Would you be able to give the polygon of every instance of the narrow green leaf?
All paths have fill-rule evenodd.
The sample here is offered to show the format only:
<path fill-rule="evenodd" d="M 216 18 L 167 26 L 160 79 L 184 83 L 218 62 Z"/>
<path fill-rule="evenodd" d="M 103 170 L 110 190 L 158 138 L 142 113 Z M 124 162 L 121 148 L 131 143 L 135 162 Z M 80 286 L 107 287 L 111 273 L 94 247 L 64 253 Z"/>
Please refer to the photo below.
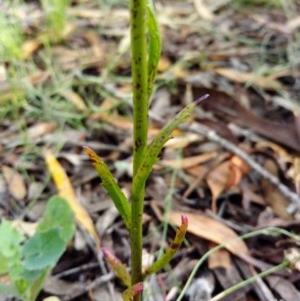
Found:
<path fill-rule="evenodd" d="M 93 150 L 86 146 L 84 146 L 84 149 L 92 161 L 102 181 L 102 184 L 113 201 L 115 206 L 120 214 L 128 230 L 130 230 L 131 220 L 131 210 L 130 205 L 126 197 L 114 179 L 114 178 L 106 164 L 103 161 Z"/>
<path fill-rule="evenodd" d="M 182 218 L 182 222 L 180 227 L 177 231 L 174 240 L 170 246 L 160 258 L 156 261 L 149 267 L 146 270 L 143 275 L 144 279 L 150 275 L 156 273 L 168 264 L 175 254 L 181 245 L 184 239 L 187 229 L 188 225 L 188 221 L 187 217 L 183 215 L 181 218 Z"/>
<path fill-rule="evenodd" d="M 58 196 L 53 196 L 49 200 L 43 217 L 38 226 L 37 231 L 40 232 L 46 231 L 50 229 L 57 228 L 60 236 L 64 241 L 66 243 L 71 239 L 74 233 L 75 229 L 75 223 L 74 214 L 72 210 L 65 199 Z"/>
<path fill-rule="evenodd" d="M 148 0 L 147 6 L 148 16 L 148 44 L 148 97 L 150 97 L 152 93 L 153 85 L 156 75 L 161 52 L 161 39 L 158 21 L 157 20 L 155 9 L 153 4 L 153 0 Z"/>
<path fill-rule="evenodd" d="M 204 95 L 204 96 L 195 101 L 184 108 L 169 122 L 165 125 L 155 137 L 148 147 L 143 161 L 133 180 L 133 190 L 139 191 L 143 188 L 148 177 L 152 170 L 153 165 L 156 163 L 159 154 L 165 143 L 169 140 L 174 129 L 175 129 L 189 117 L 191 113 L 197 105 L 208 97 L 208 95 Z"/>

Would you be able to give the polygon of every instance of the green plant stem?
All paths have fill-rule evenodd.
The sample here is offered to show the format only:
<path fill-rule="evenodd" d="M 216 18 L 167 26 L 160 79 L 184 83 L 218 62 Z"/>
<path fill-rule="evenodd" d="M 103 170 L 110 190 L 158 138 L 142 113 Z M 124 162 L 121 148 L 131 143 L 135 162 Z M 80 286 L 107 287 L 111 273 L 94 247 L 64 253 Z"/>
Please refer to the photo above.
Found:
<path fill-rule="evenodd" d="M 148 120 L 148 71 L 147 64 L 148 66 L 147 39 L 146 35 L 147 31 L 147 0 L 130 0 L 131 34 L 132 72 L 133 94 L 133 113 L 134 123 L 133 127 L 134 145 L 133 172 L 134 176 L 144 157 L 147 144 Z"/>
<path fill-rule="evenodd" d="M 293 234 L 287 230 L 276 227 L 267 227 L 269 228 L 260 229 L 243 235 L 230 240 L 213 248 L 204 254 L 199 260 L 195 266 L 184 286 L 180 294 L 176 300 L 177 301 L 181 301 L 185 294 L 188 288 L 191 284 L 193 279 L 197 272 L 200 267 L 209 256 L 215 252 L 226 247 L 226 245 L 231 243 L 237 240 L 242 240 L 257 236 L 258 235 L 284 235 L 293 239 L 297 241 L 300 241 L 300 236 Z"/>
<path fill-rule="evenodd" d="M 284 269 L 284 268 L 288 267 L 289 263 L 286 259 L 282 263 L 260 273 L 241 282 L 237 283 L 237 284 L 230 287 L 229 288 L 210 299 L 210 301 L 218 301 L 222 299 L 235 291 L 236 291 L 241 288 L 246 286 L 247 285 L 252 283 L 258 279 L 261 278 L 265 277 L 279 271 Z"/>
<path fill-rule="evenodd" d="M 147 144 L 148 120 L 148 73 L 147 66 L 148 62 L 147 45 L 147 0 L 130 0 L 130 16 L 132 65 L 133 103 L 133 113 L 134 125 L 133 134 L 134 138 L 133 153 L 133 179 L 131 203 L 132 213 L 131 217 L 132 221 L 130 234 L 131 238 L 131 267 L 132 275 L 131 277 L 132 285 L 142 281 L 142 219 L 144 203 L 144 193 L 145 187 L 143 184 L 142 189 L 136 189 L 134 183 L 134 179 L 144 157 Z M 141 294 L 134 296 L 134 301 L 141 301 Z"/>

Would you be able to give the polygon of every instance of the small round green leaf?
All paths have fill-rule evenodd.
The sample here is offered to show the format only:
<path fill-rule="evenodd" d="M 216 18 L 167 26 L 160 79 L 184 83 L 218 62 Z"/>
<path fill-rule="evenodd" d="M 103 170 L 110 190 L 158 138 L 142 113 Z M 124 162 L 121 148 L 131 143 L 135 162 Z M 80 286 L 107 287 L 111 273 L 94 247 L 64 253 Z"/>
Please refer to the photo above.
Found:
<path fill-rule="evenodd" d="M 75 227 L 75 223 L 74 216 L 73 212 L 68 204 L 65 199 L 58 196 L 53 196 L 48 202 L 46 210 L 44 215 L 42 219 L 39 224 L 37 231 L 39 232 L 43 232 L 50 229 L 57 228 L 59 231 L 59 236 L 67 243 L 72 237 L 74 233 Z"/>
<path fill-rule="evenodd" d="M 25 269 L 32 270 L 36 270 L 43 269 L 48 266 L 54 266 L 64 251 L 66 246 L 66 244 L 60 235 L 60 230 L 56 228 L 42 232 L 38 232 L 25 243 L 23 251 L 24 257 L 24 265 Z"/>

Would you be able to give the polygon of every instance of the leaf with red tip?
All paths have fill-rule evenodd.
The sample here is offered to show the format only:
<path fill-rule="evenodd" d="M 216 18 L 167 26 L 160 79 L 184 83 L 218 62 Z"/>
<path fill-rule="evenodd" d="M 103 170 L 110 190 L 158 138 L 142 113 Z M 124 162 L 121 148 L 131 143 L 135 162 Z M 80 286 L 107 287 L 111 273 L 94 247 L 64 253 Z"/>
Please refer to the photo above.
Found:
<path fill-rule="evenodd" d="M 124 301 L 128 301 L 132 300 L 133 297 L 140 294 L 143 290 L 144 288 L 142 283 L 140 282 L 130 287 L 122 293 L 122 296 Z"/>
<path fill-rule="evenodd" d="M 131 278 L 127 270 L 125 265 L 115 256 L 106 248 L 101 248 L 101 250 L 106 260 L 112 269 L 116 274 L 122 281 L 128 288 L 131 284 Z"/>
<path fill-rule="evenodd" d="M 187 216 L 183 215 L 181 217 L 181 224 L 179 228 L 176 232 L 176 234 L 174 240 L 171 244 L 170 246 L 161 257 L 157 260 L 150 266 L 147 268 L 143 275 L 143 278 L 147 278 L 146 277 L 157 272 L 161 269 L 167 265 L 174 256 L 181 245 L 185 237 L 188 225 L 188 220 Z"/>

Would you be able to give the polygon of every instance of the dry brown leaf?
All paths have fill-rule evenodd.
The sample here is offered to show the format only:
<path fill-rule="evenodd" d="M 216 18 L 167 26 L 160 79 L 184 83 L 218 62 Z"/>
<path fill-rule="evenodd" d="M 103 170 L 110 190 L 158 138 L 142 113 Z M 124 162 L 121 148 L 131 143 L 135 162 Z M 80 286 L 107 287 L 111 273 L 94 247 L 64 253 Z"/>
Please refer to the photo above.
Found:
<path fill-rule="evenodd" d="M 202 180 L 207 173 L 208 173 L 209 169 L 207 166 L 203 165 L 197 165 L 199 166 L 195 166 L 188 168 L 187 168 L 186 172 L 190 175 L 191 175 L 197 178 L 198 180 L 199 176 Z"/>
<path fill-rule="evenodd" d="M 192 192 L 200 186 L 201 186 L 201 182 L 202 182 L 206 175 L 209 171 L 209 167 L 203 165 L 199 165 L 187 169 L 186 172 L 191 175 L 195 177 L 195 180 L 191 181 L 188 188 L 185 191 L 183 195 L 183 198 L 187 198 Z"/>
<path fill-rule="evenodd" d="M 169 222 L 179 227 L 181 223 L 181 215 L 186 215 L 189 223 L 187 231 L 195 235 L 215 243 L 218 244 L 222 244 L 227 243 L 225 248 L 233 254 L 242 258 L 246 257 L 243 255 L 247 255 L 248 251 L 246 244 L 242 240 L 238 240 L 238 236 L 235 232 L 225 225 L 218 221 L 206 216 L 197 214 L 182 212 L 174 211 L 169 212 Z M 230 241 L 234 239 L 236 240 Z"/>
<path fill-rule="evenodd" d="M 33 40 L 29 40 L 25 41 L 23 45 L 22 46 L 22 55 L 25 60 L 30 58 L 35 51 L 42 45 L 42 41 L 38 39 L 31 39 Z"/>
<path fill-rule="evenodd" d="M 38 224 L 39 223 L 25 222 L 27 221 L 18 220 L 14 220 L 13 222 L 13 226 L 17 228 L 21 233 L 27 236 L 31 237 L 35 234 Z"/>
<path fill-rule="evenodd" d="M 249 166 L 239 157 L 237 156 L 233 156 L 230 160 L 230 166 L 231 172 L 228 181 L 226 189 L 230 190 L 230 189 L 239 184 L 244 175 L 248 174 L 249 170 Z"/>
<path fill-rule="evenodd" d="M 239 167 L 234 164 L 230 164 L 230 170 L 231 170 L 226 187 L 226 190 L 229 190 L 236 186 L 241 180 L 243 176 L 243 174 Z"/>
<path fill-rule="evenodd" d="M 101 41 L 99 37 L 99 34 L 93 31 L 89 31 L 84 34 L 84 38 L 89 42 L 92 47 L 94 54 L 96 57 L 100 57 L 103 56 L 103 49 L 104 51 Z"/>
<path fill-rule="evenodd" d="M 132 129 L 133 127 L 133 125 L 132 120 L 126 117 L 116 114 L 110 114 L 96 113 L 92 115 L 90 119 L 93 120 L 100 120 L 104 122 L 106 122 L 116 127 L 117 128 L 124 130 Z"/>
<path fill-rule="evenodd" d="M 103 99 L 103 100 L 99 106 L 99 112 L 108 112 L 117 106 L 119 102 L 117 99 L 108 97 L 108 98 Z M 92 120 L 94 115 L 93 113 L 89 118 Z"/>
<path fill-rule="evenodd" d="M 208 259 L 208 263 L 209 269 L 223 268 L 227 270 L 229 270 L 232 266 L 232 262 L 230 257 L 230 253 L 226 249 L 222 249 L 215 252 L 214 252 L 210 255 Z M 214 243 L 210 243 L 210 249 L 216 246 L 216 244 Z"/>
<path fill-rule="evenodd" d="M 292 220 L 294 219 L 292 215 L 287 212 L 287 209 L 289 205 L 290 204 L 282 194 L 276 189 L 274 189 L 274 186 L 270 184 L 267 180 L 264 179 L 261 186 L 263 191 L 264 199 L 268 205 L 272 208 L 273 212 L 279 217 L 284 220 Z"/>
<path fill-rule="evenodd" d="M 176 169 L 185 169 L 190 168 L 197 165 L 205 163 L 210 160 L 215 159 L 218 154 L 219 153 L 215 151 L 207 153 L 196 156 L 189 157 L 176 159 L 172 160 L 161 160 L 156 166 L 157 169 L 161 169 L 163 167 L 170 167 Z"/>
<path fill-rule="evenodd" d="M 281 89 L 283 88 L 280 82 L 270 77 L 257 74 L 254 73 L 242 72 L 233 69 L 225 68 L 218 68 L 214 70 L 220 75 L 229 79 L 236 82 L 256 85 L 265 89 L 269 89 L 273 90 Z"/>
<path fill-rule="evenodd" d="M 277 216 L 285 220 L 292 220 L 293 216 L 287 212 L 287 209 L 289 205 L 289 203 L 283 195 L 276 189 L 273 188 L 275 187 L 266 180 L 267 179 L 262 179 L 261 183 L 262 193 L 266 202 L 272 209 Z M 264 163 L 264 167 L 271 173 L 276 176 L 278 176 L 278 167 L 276 163 L 272 160 L 271 159 L 267 159 Z"/>
<path fill-rule="evenodd" d="M 295 185 L 296 191 L 299 195 L 300 193 L 300 157 L 295 157 L 293 161 L 293 169 L 291 173 L 292 173 Z"/>
<path fill-rule="evenodd" d="M 231 158 L 231 163 L 241 170 L 241 171 L 243 175 L 247 175 L 249 173 L 250 169 L 248 165 L 244 160 L 239 157 L 235 155 Z"/>
<path fill-rule="evenodd" d="M 157 67 L 159 72 L 163 72 L 169 69 L 172 65 L 172 64 L 169 58 L 164 56 L 160 58 L 158 65 L 158 67 Z"/>
<path fill-rule="evenodd" d="M 193 92 L 195 98 L 200 97 L 205 94 L 209 94 L 213 101 L 203 102 L 202 107 L 207 111 L 213 113 L 215 117 L 219 117 L 220 119 L 226 121 L 221 125 L 227 128 L 227 124 L 232 122 L 241 126 L 248 128 L 271 140 L 298 152 L 300 151 L 300 140 L 294 123 L 285 122 L 283 127 L 283 122 L 278 122 L 272 121 L 265 117 L 260 117 L 253 112 L 247 109 L 240 104 L 238 98 L 223 91 L 214 89 L 202 88 L 198 88 L 194 87 Z"/>
<path fill-rule="evenodd" d="M 85 111 L 87 109 L 86 105 L 84 101 L 79 95 L 80 94 L 73 92 L 75 91 L 69 90 L 63 90 L 65 91 L 61 91 L 60 94 L 61 95 L 67 100 L 71 102 L 77 109 L 81 111 Z"/>
<path fill-rule="evenodd" d="M 27 191 L 24 179 L 22 175 L 14 169 L 8 166 L 2 165 L 2 172 L 5 180 L 8 186 L 9 191 L 12 196 L 17 200 L 20 201 L 24 200 L 27 194 Z"/>
<path fill-rule="evenodd" d="M 129 130 L 133 129 L 133 126 L 132 119 L 116 114 L 94 113 L 89 119 L 93 121 L 97 120 L 101 120 L 103 122 L 107 122 L 107 123 L 112 125 L 119 129 L 124 130 Z M 148 135 L 151 137 L 155 135 L 159 132 L 159 129 L 153 128 L 149 125 Z"/>
<path fill-rule="evenodd" d="M 34 139 L 40 137 L 44 135 L 52 132 L 56 129 L 57 125 L 57 123 L 55 122 L 43 122 L 35 124 L 29 128 L 27 133 L 29 139 Z"/>
<path fill-rule="evenodd" d="M 258 141 L 256 144 L 256 149 L 264 149 L 264 150 L 268 148 L 272 149 L 275 155 L 276 159 L 280 165 L 292 164 L 293 160 L 293 156 L 292 156 L 290 151 L 289 153 L 286 149 L 275 143 L 273 143 L 269 141 L 263 140 L 265 141 Z"/>
<path fill-rule="evenodd" d="M 44 301 L 60 301 L 60 299 L 58 297 L 54 296 L 49 296 L 51 297 L 47 297 L 42 300 Z"/>
<path fill-rule="evenodd" d="M 200 17 L 201 17 L 205 20 L 209 21 L 213 21 L 214 19 L 214 15 L 203 1 L 204 0 L 193 0 L 196 10 Z"/>
<path fill-rule="evenodd" d="M 299 27 L 300 27 L 300 16 L 298 16 L 288 21 L 286 26 L 287 26 L 290 31 L 293 31 Z"/>
<path fill-rule="evenodd" d="M 218 165 L 209 172 L 206 178 L 207 184 L 211 191 L 212 195 L 212 208 L 213 212 L 216 212 L 217 210 L 216 206 L 216 202 L 221 193 L 225 191 L 225 190 L 228 186 L 229 180 L 231 176 L 231 167 L 230 169 L 231 164 L 229 160 L 227 160 Z"/>
<path fill-rule="evenodd" d="M 185 135 L 177 136 L 171 139 L 166 142 L 165 147 L 175 149 L 183 148 L 194 142 L 201 141 L 203 140 L 203 137 L 199 136 L 201 135 L 190 133 L 186 133 Z"/>
<path fill-rule="evenodd" d="M 63 168 L 50 151 L 46 151 L 44 155 L 45 160 L 49 171 L 52 176 L 60 196 L 64 198 L 69 204 L 73 211 L 77 220 L 83 228 L 85 228 L 91 235 L 94 239 L 98 246 L 100 244 L 100 240 L 97 233 L 92 220 L 85 208 L 81 205 L 76 196 L 71 183 L 66 173 Z"/>

